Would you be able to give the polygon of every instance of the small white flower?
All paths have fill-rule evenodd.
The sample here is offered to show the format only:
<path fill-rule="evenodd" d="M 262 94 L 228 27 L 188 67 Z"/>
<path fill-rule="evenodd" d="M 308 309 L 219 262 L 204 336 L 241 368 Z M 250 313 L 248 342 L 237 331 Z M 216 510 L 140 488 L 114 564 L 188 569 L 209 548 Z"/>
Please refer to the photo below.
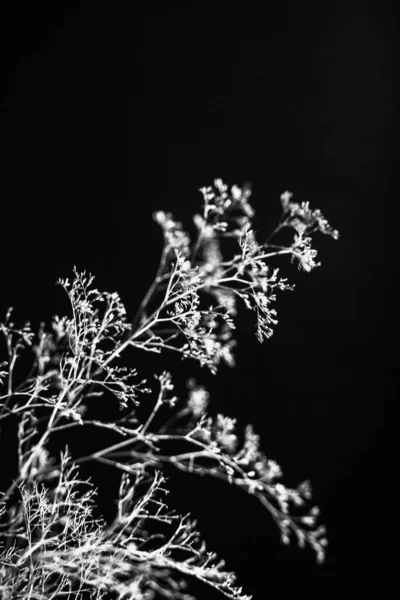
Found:
<path fill-rule="evenodd" d="M 315 518 L 312 516 L 305 516 L 301 518 L 301 522 L 305 524 L 310 526 L 314 526 L 315 524 Z"/>
<path fill-rule="evenodd" d="M 209 393 L 203 386 L 198 386 L 191 390 L 189 395 L 188 406 L 191 410 L 194 416 L 197 417 L 201 416 L 205 411 L 208 404 L 209 398 Z"/>

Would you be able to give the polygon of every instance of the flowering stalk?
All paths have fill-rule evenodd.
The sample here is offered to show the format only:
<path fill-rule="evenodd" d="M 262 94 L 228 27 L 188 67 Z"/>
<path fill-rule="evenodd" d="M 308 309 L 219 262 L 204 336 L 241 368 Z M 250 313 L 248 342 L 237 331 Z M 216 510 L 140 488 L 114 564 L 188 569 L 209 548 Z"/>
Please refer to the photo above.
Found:
<path fill-rule="evenodd" d="M 267 457 L 251 424 L 241 433 L 234 417 L 208 415 L 209 393 L 193 379 L 188 380 L 188 397 L 183 401 L 172 394 L 174 387 L 170 372 L 155 375 L 159 389 L 145 419 L 138 415 L 139 397 L 153 392 L 135 370 L 121 365 L 118 360 L 127 346 L 150 352 L 174 351 L 184 359 L 193 359 L 216 375 L 221 361 L 234 367 L 235 321 L 240 305 L 256 313 L 256 336 L 261 343 L 270 337 L 277 322 L 276 292 L 294 289 L 266 262 L 273 257 L 288 254 L 306 273 L 318 266 L 315 250 L 311 246 L 312 235 L 319 232 L 337 239 L 338 232 L 332 229 L 319 210 L 311 211 L 308 203 L 294 204 L 288 191 L 281 196 L 282 216 L 277 226 L 265 242 L 260 244 L 251 223 L 255 213 L 250 203 L 251 187 L 227 186 L 218 178 L 212 187 L 202 188 L 203 212 L 194 216 L 197 237 L 194 242 L 170 213 L 158 212 L 153 216 L 162 228 L 164 244 L 156 277 L 144 297 L 134 320 L 130 324 L 118 293 L 105 293 L 93 288 L 94 277 L 74 270 L 74 280 L 59 280 L 71 303 L 71 317 L 54 316 L 49 333 L 43 324 L 35 335 L 28 322 L 20 329 L 11 321 L 11 308 L 0 326 L 5 340 L 6 358 L 0 365 L 0 429 L 13 417 L 18 421 L 18 473 L 9 488 L 0 493 L 0 592 L 5 599 L 14 597 L 50 599 L 61 593 L 78 599 L 86 592 L 99 599 L 107 593 L 116 598 L 147 599 L 160 596 L 185 600 L 192 598 L 185 590 L 185 578 L 193 576 L 231 598 L 248 599 L 234 583 L 235 578 L 201 542 L 193 521 L 169 511 L 162 497 L 166 493 L 162 472 L 168 464 L 182 471 L 221 479 L 255 496 L 269 512 L 279 528 L 282 542 L 287 544 L 294 535 L 300 547 L 311 546 L 322 563 L 327 545 L 324 526 L 317 525 L 318 507 L 305 508 L 312 495 L 308 481 L 291 490 L 283 484 L 280 466 Z M 111 466 L 122 473 L 116 516 L 111 524 L 92 517 L 95 492 L 90 482 L 78 479 L 78 465 L 92 461 Z M 58 460 L 50 454 L 49 444 L 59 433 L 89 426 L 112 432 L 118 440 L 84 456 L 72 456 L 67 447 Z M 119 402 L 120 418 L 105 422 L 87 417 L 88 405 L 112 395 Z M 15 386 L 15 364 L 24 349 L 33 352 L 34 364 L 26 380 Z M 293 229 L 293 242 L 287 246 L 269 243 L 284 229 Z M 229 255 L 227 247 L 236 243 L 236 253 Z"/>

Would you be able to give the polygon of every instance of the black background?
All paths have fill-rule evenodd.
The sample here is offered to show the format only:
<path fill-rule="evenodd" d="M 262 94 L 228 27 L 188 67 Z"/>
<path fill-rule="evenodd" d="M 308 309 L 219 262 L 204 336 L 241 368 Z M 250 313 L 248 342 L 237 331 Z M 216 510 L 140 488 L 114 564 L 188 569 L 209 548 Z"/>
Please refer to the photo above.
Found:
<path fill-rule="evenodd" d="M 192 214 L 200 211 L 201 197 L 196 189 L 220 177 L 229 184 L 253 182 L 254 225 L 262 240 L 280 217 L 279 194 L 291 190 L 297 202 L 309 200 L 342 233 L 339 241 L 321 237 L 315 241 L 323 266 L 306 275 L 282 260 L 282 272 L 297 284 L 296 290 L 278 298 L 279 324 L 272 339 L 261 346 L 253 335 L 251 320 L 240 321 L 236 370 L 223 367 L 215 378 L 189 364 L 165 360 L 177 379 L 195 374 L 209 386 L 216 409 L 255 425 L 262 437 L 264 451 L 281 464 L 290 485 L 310 477 L 331 539 L 326 564 L 317 568 L 310 552 L 280 546 L 278 533 L 261 507 L 240 492 L 190 478 L 180 484 L 206 538 L 239 574 L 239 583 L 257 599 L 277 590 L 284 599 L 295 592 L 305 596 L 353 598 L 382 586 L 384 542 L 388 511 L 383 442 L 384 405 L 393 371 L 388 362 L 389 348 L 387 215 L 391 213 L 389 190 L 394 152 L 392 144 L 394 34 L 391 11 L 364 3 L 320 3 L 319 7 L 301 2 L 253 3 L 218 2 L 211 9 L 200 3 L 167 3 L 128 10 L 128 2 L 14 4 L 2 13 L 1 130 L 2 225 L 1 230 L 2 272 L 1 310 L 13 304 L 17 320 L 31 319 L 34 325 L 69 309 L 60 289 L 53 284 L 60 277 L 71 277 L 73 266 L 95 273 L 98 288 L 119 292 L 132 316 L 156 269 L 163 240 L 151 216 L 155 210 L 170 210 L 189 227 Z"/>

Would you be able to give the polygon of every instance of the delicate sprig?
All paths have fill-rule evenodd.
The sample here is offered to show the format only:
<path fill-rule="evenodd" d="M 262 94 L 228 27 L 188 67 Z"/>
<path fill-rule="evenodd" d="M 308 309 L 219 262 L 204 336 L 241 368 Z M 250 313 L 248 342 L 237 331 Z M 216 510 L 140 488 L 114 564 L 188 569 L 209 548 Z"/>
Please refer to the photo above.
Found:
<path fill-rule="evenodd" d="M 277 323 L 277 313 L 270 303 L 275 303 L 277 290 L 292 290 L 294 286 L 287 283 L 287 279 L 279 276 L 279 269 L 275 267 L 271 273 L 267 260 L 279 255 L 288 254 L 304 271 L 310 271 L 320 265 L 315 260 L 317 251 L 311 247 L 311 236 L 318 231 L 338 239 L 338 232 L 332 229 L 319 210 L 311 211 L 308 203 L 297 204 L 290 201 L 292 195 L 286 191 L 281 197 L 283 213 L 279 224 L 265 244 L 258 244 L 252 222 L 255 212 L 250 203 L 251 189 L 247 184 L 242 189 L 235 185 L 230 188 L 219 179 L 215 179 L 213 187 L 200 188 L 204 202 L 202 215 L 195 215 L 194 220 L 197 230 L 197 240 L 192 243 L 189 235 L 171 213 L 158 212 L 153 216 L 163 229 L 164 237 L 163 256 L 169 258 L 161 262 L 157 276 L 145 303 L 141 305 L 142 317 L 141 327 L 129 338 L 130 345 L 150 351 L 160 352 L 164 348 L 180 353 L 183 358 L 195 358 L 202 366 L 206 366 L 215 374 L 222 359 L 229 366 L 235 366 L 233 351 L 235 342 L 230 331 L 235 328 L 234 319 L 237 313 L 237 299 L 241 300 L 247 308 L 255 312 L 257 316 L 257 339 L 262 342 L 273 334 L 273 328 Z M 270 238 L 284 228 L 293 228 L 294 236 L 290 246 L 270 245 Z M 236 239 L 241 253 L 229 258 L 224 255 L 221 245 L 225 238 Z M 159 305 L 147 319 L 143 315 L 146 307 L 158 290 L 165 295 Z M 200 308 L 205 293 L 217 302 L 205 308 Z M 162 337 L 167 325 L 168 337 Z M 213 325 L 212 329 L 207 328 L 209 323 Z M 145 333 L 148 339 L 141 340 Z"/>
<path fill-rule="evenodd" d="M 298 515 L 298 507 L 304 507 L 312 497 L 310 484 L 306 481 L 294 489 L 288 488 L 279 481 L 284 476 L 280 467 L 275 461 L 268 458 L 260 447 L 260 439 L 251 425 L 246 426 L 242 444 L 235 419 L 218 413 L 215 417 L 208 416 L 206 409 L 209 401 L 209 393 L 191 379 L 188 386 L 190 391 L 186 407 L 180 411 L 179 426 L 173 427 L 170 421 L 169 427 L 148 433 L 151 444 L 143 453 L 133 445 L 128 449 L 116 446 L 110 451 L 106 450 L 96 454 L 96 459 L 124 470 L 127 465 L 146 460 L 159 467 L 168 463 L 182 471 L 215 477 L 235 485 L 255 496 L 271 514 L 280 529 L 282 542 L 287 544 L 291 534 L 296 535 L 300 548 L 307 544 L 315 550 L 319 562 L 323 562 L 327 543 L 325 526 L 316 526 L 316 518 L 319 513 L 318 507 L 312 506 L 308 513 Z M 153 419 L 162 402 L 158 401 L 151 417 Z M 175 450 L 178 443 L 182 446 L 179 452 L 169 450 L 170 443 Z M 169 391 L 174 389 L 168 376 Z M 149 420 L 141 432 L 148 431 Z M 161 398 L 165 388 L 161 385 Z M 169 433 L 160 433 L 167 429 Z M 290 512 L 294 506 L 295 513 Z"/>

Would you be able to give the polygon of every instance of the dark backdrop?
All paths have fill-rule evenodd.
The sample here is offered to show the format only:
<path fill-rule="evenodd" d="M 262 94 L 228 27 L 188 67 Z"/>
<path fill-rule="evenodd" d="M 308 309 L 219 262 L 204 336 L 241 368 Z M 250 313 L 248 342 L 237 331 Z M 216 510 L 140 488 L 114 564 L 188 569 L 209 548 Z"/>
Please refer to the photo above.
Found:
<path fill-rule="evenodd" d="M 151 217 L 153 210 L 170 210 L 187 223 L 200 206 L 199 188 L 219 176 L 230 184 L 252 181 L 255 225 L 260 237 L 274 226 L 279 215 L 279 196 L 285 189 L 294 192 L 294 199 L 319 207 L 341 234 L 338 243 L 325 237 L 316 240 L 323 266 L 306 275 L 282 260 L 282 269 L 297 285 L 296 292 L 277 298 L 280 322 L 272 339 L 260 347 L 251 330 L 238 330 L 237 369 L 222 368 L 216 378 L 203 373 L 218 409 L 258 427 L 266 453 L 281 464 L 291 484 L 310 477 L 329 532 L 330 544 L 326 565 L 316 568 L 311 553 L 279 546 L 278 534 L 263 510 L 253 501 L 225 487 L 190 479 L 180 484 L 192 502 L 203 532 L 240 575 L 240 582 L 257 600 L 276 590 L 285 598 L 296 590 L 302 595 L 351 598 L 381 585 L 387 511 L 387 481 L 384 474 L 383 428 L 384 406 L 393 372 L 389 364 L 388 262 L 386 214 L 394 153 L 391 134 L 393 120 L 392 73 L 393 32 L 391 11 L 364 3 L 321 3 L 319 8 L 299 2 L 251 3 L 220 2 L 209 8 L 199 3 L 167 3 L 138 10 L 110 2 L 69 2 L 14 5 L 1 15 L 2 42 L 1 99 L 2 262 L 1 309 L 13 304 L 17 317 L 37 323 L 68 309 L 61 292 L 54 284 L 58 277 L 70 277 L 74 265 L 96 274 L 98 288 L 119 291 L 131 316 L 155 273 L 162 237 Z M 165 359 L 178 379 L 183 365 Z M 185 377 L 194 373 L 189 362 L 184 367 Z"/>

